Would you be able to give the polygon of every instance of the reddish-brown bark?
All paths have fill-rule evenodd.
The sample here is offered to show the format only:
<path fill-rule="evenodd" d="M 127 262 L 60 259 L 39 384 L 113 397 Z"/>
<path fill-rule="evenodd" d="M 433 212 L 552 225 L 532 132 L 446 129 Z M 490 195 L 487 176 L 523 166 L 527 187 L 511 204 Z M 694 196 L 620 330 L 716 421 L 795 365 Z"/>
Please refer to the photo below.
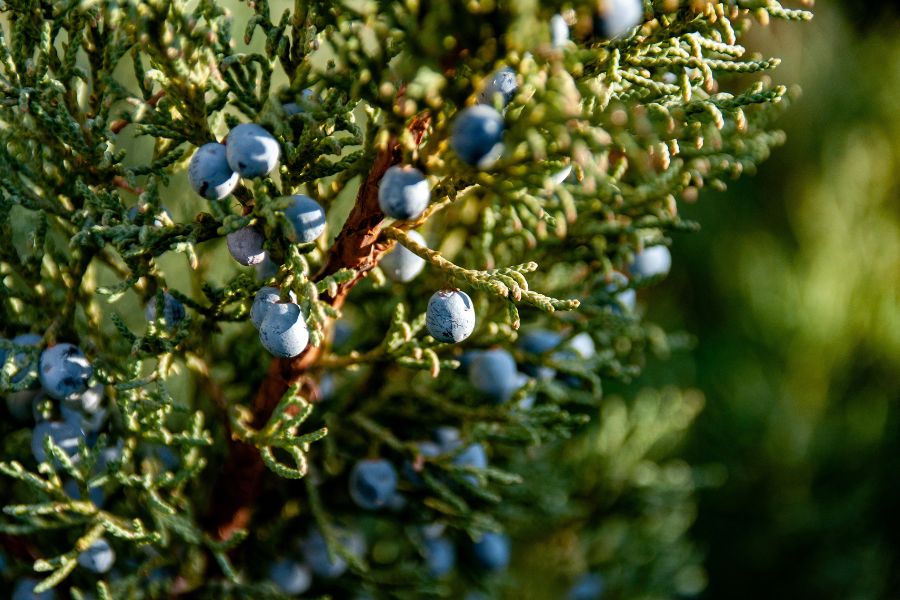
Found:
<path fill-rule="evenodd" d="M 315 279 L 320 280 L 344 268 L 352 269 L 358 272 L 353 279 L 340 285 L 334 297 L 324 299 L 337 309 L 341 307 L 352 288 L 374 268 L 389 245 L 379 238 L 384 217 L 378 202 L 378 188 L 380 180 L 388 168 L 399 163 L 401 159 L 401 148 L 394 138 L 377 155 L 365 180 L 360 186 L 355 204 L 328 254 L 325 264 Z M 238 440 L 229 440 L 229 453 L 214 490 L 207 525 L 209 530 L 217 539 L 226 540 L 237 530 L 245 528 L 249 525 L 265 469 L 257 449 Z M 315 396 L 315 383 L 303 381 L 305 374 L 318 358 L 320 348 L 309 347 L 298 356 L 291 359 L 274 359 L 252 403 L 253 428 L 263 427 L 290 386 L 298 382 L 308 386 L 311 398 Z M 409 126 L 417 144 L 421 142 L 429 124 L 429 117 L 424 116 L 413 119 Z"/>

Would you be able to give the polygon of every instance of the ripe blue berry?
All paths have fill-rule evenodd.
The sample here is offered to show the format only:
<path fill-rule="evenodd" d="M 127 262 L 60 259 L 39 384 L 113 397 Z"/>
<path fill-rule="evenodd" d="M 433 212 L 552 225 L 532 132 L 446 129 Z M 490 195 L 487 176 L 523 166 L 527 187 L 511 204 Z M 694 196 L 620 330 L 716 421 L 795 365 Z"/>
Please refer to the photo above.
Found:
<path fill-rule="evenodd" d="M 504 129 L 503 117 L 492 107 L 485 105 L 476 105 L 463 110 L 456 118 L 451 131 L 450 145 L 464 163 L 483 168 L 490 166 L 503 152 L 502 137 Z"/>
<path fill-rule="evenodd" d="M 426 312 L 426 325 L 429 332 L 435 339 L 442 342 L 457 343 L 469 337 L 474 330 L 476 318 L 473 304 L 468 295 L 460 290 L 440 290 L 432 295 L 429 301 Z"/>
<path fill-rule="evenodd" d="M 567 600 L 600 600 L 603 594 L 605 587 L 604 579 L 598 574 L 594 573 L 586 573 L 574 582 L 567 595 Z"/>
<path fill-rule="evenodd" d="M 545 354 L 558 347 L 562 341 L 562 335 L 545 329 L 536 329 L 528 332 L 521 336 L 518 342 L 518 346 L 527 353 L 538 357 Z M 534 377 L 543 380 L 550 380 L 555 376 L 556 372 L 553 368 L 542 365 L 528 364 L 523 367 L 523 371 Z"/>
<path fill-rule="evenodd" d="M 479 566 L 485 570 L 494 572 L 503 570 L 508 566 L 510 559 L 510 541 L 505 535 L 491 532 L 482 535 L 481 539 L 475 542 L 473 546 L 473 554 Z"/>
<path fill-rule="evenodd" d="M 564 167 L 559 171 L 551 175 L 551 181 L 556 185 L 560 185 L 570 176 L 572 172 L 572 167 L 570 163 Z"/>
<path fill-rule="evenodd" d="M 226 235 L 226 243 L 230 253 L 236 261 L 245 266 L 257 265 L 263 262 L 267 255 L 265 250 L 263 249 L 264 237 L 258 230 L 252 227 L 245 227 Z"/>
<path fill-rule="evenodd" d="M 448 426 L 440 426 L 433 433 L 433 437 L 440 447 L 442 452 L 451 452 L 461 447 L 462 441 L 460 432 L 457 428 Z"/>
<path fill-rule="evenodd" d="M 632 275 L 638 279 L 645 279 L 660 276 L 664 276 L 668 274 L 670 270 L 672 262 L 671 254 L 667 246 L 660 245 L 645 248 L 642 252 L 635 255 L 634 260 L 631 264 L 629 269 Z"/>
<path fill-rule="evenodd" d="M 485 104 L 494 107 L 496 95 L 500 95 L 502 106 L 506 106 L 512 99 L 517 91 L 518 87 L 516 79 L 516 73 L 512 68 L 504 67 L 493 74 L 492 78 L 487 84 L 479 95 L 478 100 L 480 104 Z"/>
<path fill-rule="evenodd" d="M 52 588 L 39 594 L 34 592 L 35 587 L 40 583 L 38 580 L 30 578 L 19 579 L 14 588 L 10 600 L 54 600 L 56 597 L 55 592 Z"/>
<path fill-rule="evenodd" d="M 256 272 L 256 280 L 260 282 L 265 281 L 275 276 L 278 271 L 278 266 L 269 256 L 266 252 L 263 259 L 259 264 L 254 265 Z"/>
<path fill-rule="evenodd" d="M 461 452 L 454 457 L 453 464 L 462 467 L 469 467 L 480 470 L 487 468 L 488 464 L 487 456 L 484 447 L 479 443 L 473 443 L 468 446 Z"/>
<path fill-rule="evenodd" d="M 510 353 L 502 349 L 493 349 L 481 352 L 472 360 L 469 370 L 469 380 L 476 389 L 491 397 L 495 402 L 500 403 L 506 402 L 524 383 L 524 377 L 519 373 L 514 359 Z"/>
<path fill-rule="evenodd" d="M 96 541 L 86 550 L 79 554 L 77 561 L 79 565 L 88 570 L 100 574 L 107 573 L 112 567 L 115 561 L 115 553 L 107 541 L 101 538 Z"/>
<path fill-rule="evenodd" d="M 256 178 L 268 175 L 275 167 L 280 157 L 280 147 L 276 139 L 264 128 L 256 124 L 249 123 L 236 126 L 229 132 L 226 142 L 226 154 L 227 162 L 230 168 L 244 178 Z"/>
<path fill-rule="evenodd" d="M 240 177 L 229 165 L 226 156 L 226 146 L 221 143 L 205 143 L 197 149 L 192 157 L 188 167 L 188 179 L 193 190 L 202 197 L 208 200 L 215 201 L 224 199 L 232 193 L 238 184 Z"/>
<path fill-rule="evenodd" d="M 274 304 L 270 306 L 259 328 L 259 336 L 262 344 L 272 355 L 283 358 L 290 358 L 298 355 L 308 346 L 309 334 L 305 319 L 300 308 L 297 304 L 291 302 Z"/>
<path fill-rule="evenodd" d="M 427 538 L 424 542 L 424 552 L 426 564 L 430 575 L 437 578 L 444 576 L 454 568 L 456 560 L 456 553 L 454 544 L 445 538 L 441 537 L 435 538 Z"/>
<path fill-rule="evenodd" d="M 607 0 L 596 15 L 594 20 L 595 34 L 607 39 L 615 39 L 625 34 L 643 22 L 643 0 Z"/>
<path fill-rule="evenodd" d="M 78 458 L 77 453 L 80 445 L 85 439 L 84 432 L 78 427 L 69 422 L 44 421 L 36 425 L 32 432 L 31 446 L 32 454 L 38 463 L 48 462 L 48 456 L 45 450 L 45 440 L 49 436 L 55 446 L 59 448 L 75 462 Z"/>
<path fill-rule="evenodd" d="M 402 471 L 405 478 L 415 486 L 419 487 L 424 485 L 424 481 L 419 474 L 422 465 L 423 459 L 437 457 L 442 453 L 442 449 L 438 444 L 428 441 L 419 441 L 414 443 L 418 449 L 415 461 L 405 460 Z"/>
<path fill-rule="evenodd" d="M 167 292 L 163 292 L 164 304 L 162 317 L 165 322 L 165 326 L 166 330 L 170 331 L 174 330 L 177 324 L 186 318 L 186 313 L 184 305 L 177 299 Z M 156 321 L 158 316 L 157 307 L 157 297 L 155 294 L 148 302 L 145 309 L 145 317 L 148 322 Z"/>
<path fill-rule="evenodd" d="M 379 509 L 386 506 L 396 491 L 398 479 L 396 469 L 389 461 L 382 459 L 369 459 L 358 461 L 350 473 L 350 494 L 354 502 L 360 507 L 371 510 Z"/>
<path fill-rule="evenodd" d="M 560 48 L 568 42 L 570 34 L 569 27 L 562 15 L 557 13 L 551 17 L 550 26 L 552 45 L 555 48 Z"/>
<path fill-rule="evenodd" d="M 288 559 L 281 559 L 272 564 L 269 570 L 269 578 L 285 595 L 298 595 L 304 593 L 311 587 L 312 581 L 312 573 L 309 567 L 296 561 Z"/>
<path fill-rule="evenodd" d="M 392 250 L 384 255 L 379 265 L 387 277 L 395 282 L 406 283 L 411 281 L 421 272 L 425 265 L 425 260 L 415 254 L 404 246 L 398 243 Z M 406 233 L 412 240 L 422 246 L 427 246 L 424 239 L 418 232 L 410 230 Z"/>
<path fill-rule="evenodd" d="M 430 188 L 427 179 L 418 169 L 410 166 L 392 166 L 386 171 L 379 184 L 378 197 L 380 209 L 388 216 L 400 220 L 417 219 L 427 207 L 431 196 Z"/>
<path fill-rule="evenodd" d="M 101 509 L 105 502 L 105 493 L 101 487 L 97 486 L 89 487 L 88 494 L 90 502 Z M 81 492 L 77 482 L 73 479 L 67 479 L 63 486 L 63 489 L 70 498 L 77 501 L 82 499 Z"/>
<path fill-rule="evenodd" d="M 285 216 L 291 224 L 293 230 L 290 236 L 291 240 L 296 243 L 306 243 L 313 242 L 324 233 L 326 226 L 326 215 L 322 207 L 313 199 L 305 195 L 300 194 L 292 196 L 292 202 L 284 211 Z"/>
<path fill-rule="evenodd" d="M 613 312 L 620 313 L 623 306 L 629 312 L 633 312 L 636 307 L 636 293 L 634 289 L 627 288 L 629 282 L 627 277 L 621 273 L 615 272 L 612 275 L 612 281 L 605 286 L 606 293 L 612 296 L 617 305 L 613 307 Z"/>
<path fill-rule="evenodd" d="M 87 389 L 89 380 L 93 373 L 93 368 L 79 348 L 71 344 L 62 343 L 46 349 L 42 352 L 39 363 L 40 382 L 45 392 L 54 399 L 61 400 L 72 400 Z"/>
<path fill-rule="evenodd" d="M 268 311 L 272 306 L 281 302 L 279 290 L 275 287 L 265 286 L 258 291 L 254 298 L 250 313 L 250 318 L 252 323 L 255 328 L 259 329 Z M 296 296 L 293 291 L 289 291 L 289 301 L 296 303 Z"/>
<path fill-rule="evenodd" d="M 309 536 L 302 542 L 302 549 L 306 560 L 315 575 L 327 579 L 331 579 L 341 576 L 346 570 L 348 565 L 345 559 L 339 555 L 335 555 L 334 559 L 331 558 L 326 541 L 320 531 L 316 529 L 310 532 Z M 354 556 L 361 557 L 365 554 L 365 540 L 360 534 L 348 532 L 344 530 L 339 530 L 334 532 L 338 542 Z"/>

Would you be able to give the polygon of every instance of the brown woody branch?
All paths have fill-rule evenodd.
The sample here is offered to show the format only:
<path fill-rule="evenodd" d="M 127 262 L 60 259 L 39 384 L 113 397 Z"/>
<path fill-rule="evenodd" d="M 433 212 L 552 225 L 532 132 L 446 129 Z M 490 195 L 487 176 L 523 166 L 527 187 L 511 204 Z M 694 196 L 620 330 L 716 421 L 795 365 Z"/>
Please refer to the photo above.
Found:
<path fill-rule="evenodd" d="M 316 277 L 317 281 L 344 268 L 351 269 L 357 273 L 353 279 L 339 286 L 337 293 L 328 300 L 333 307 L 340 309 L 352 288 L 373 269 L 389 246 L 389 242 L 379 239 L 384 217 L 378 203 L 378 189 L 381 178 L 388 168 L 399 163 L 402 156 L 401 148 L 397 139 L 392 139 L 379 151 L 365 180 L 360 186 L 354 206 L 328 254 L 326 263 Z M 212 504 L 206 528 L 216 539 L 227 540 L 239 529 L 245 529 L 249 525 L 265 471 L 265 467 L 256 448 L 235 439 L 230 439 L 228 455 L 212 495 Z M 283 396 L 291 385 L 300 383 L 308 397 L 315 398 L 317 394 L 315 383 L 305 378 L 305 374 L 318 358 L 321 346 L 308 348 L 298 356 L 291 359 L 274 359 L 252 403 L 253 428 L 261 428 L 266 424 Z M 419 116 L 408 125 L 416 144 L 420 144 L 430 122 L 429 116 Z"/>

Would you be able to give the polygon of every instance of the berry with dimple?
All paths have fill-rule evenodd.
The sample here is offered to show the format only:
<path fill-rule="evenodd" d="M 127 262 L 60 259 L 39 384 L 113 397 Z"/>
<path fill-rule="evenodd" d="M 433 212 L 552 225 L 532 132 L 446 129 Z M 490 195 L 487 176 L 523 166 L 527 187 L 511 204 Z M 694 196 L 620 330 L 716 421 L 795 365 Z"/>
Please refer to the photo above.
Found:
<path fill-rule="evenodd" d="M 554 48 L 560 48 L 568 42 L 570 37 L 570 32 L 569 27 L 562 15 L 557 13 L 552 16 L 550 21 L 551 43 Z"/>
<path fill-rule="evenodd" d="M 395 493 L 398 480 L 396 469 L 389 461 L 382 459 L 366 459 L 356 463 L 351 472 L 350 479 L 350 494 L 355 503 L 362 508 L 373 510 L 385 507 Z"/>
<path fill-rule="evenodd" d="M 641 252 L 636 254 L 629 268 L 632 275 L 638 279 L 646 279 L 654 277 L 667 275 L 671 269 L 672 259 L 669 249 L 663 245 L 657 245 L 646 248 Z"/>
<path fill-rule="evenodd" d="M 230 253 L 236 261 L 245 266 L 261 264 L 266 257 L 266 252 L 263 247 L 264 239 L 263 235 L 256 229 L 252 227 L 245 227 L 230 233 L 226 235 L 226 243 Z"/>
<path fill-rule="evenodd" d="M 605 582 L 601 575 L 594 573 L 586 573 L 573 583 L 566 596 L 566 600 L 600 600 L 605 589 Z"/>
<path fill-rule="evenodd" d="M 280 559 L 272 564 L 269 569 L 269 578 L 285 595 L 297 595 L 305 592 L 312 586 L 312 573 L 310 567 L 291 559 Z"/>
<path fill-rule="evenodd" d="M 481 352 L 473 359 L 469 368 L 469 380 L 475 388 L 489 396 L 496 402 L 500 403 L 505 402 L 525 383 L 523 375 L 518 372 L 515 360 L 509 352 L 503 349 L 493 349 Z"/>
<path fill-rule="evenodd" d="M 233 192 L 239 181 L 240 177 L 229 165 L 226 156 L 226 146 L 219 143 L 212 142 L 202 145 L 197 149 L 192 157 L 188 167 L 188 177 L 190 185 L 195 192 L 204 198 L 212 201 L 225 199 Z"/>
<path fill-rule="evenodd" d="M 431 197 L 431 193 L 427 178 L 417 169 L 410 166 L 391 166 L 384 174 L 379 184 L 378 194 L 379 206 L 386 215 L 399 220 L 406 220 L 418 218 L 427 207 Z"/>
<path fill-rule="evenodd" d="M 611 296 L 615 303 L 613 307 L 613 312 L 617 313 L 621 313 L 621 307 L 623 307 L 629 312 L 633 312 L 636 307 L 636 293 L 634 289 L 628 288 L 628 278 L 623 274 L 618 272 L 614 272 L 611 277 L 612 281 L 605 286 L 605 292 Z"/>
<path fill-rule="evenodd" d="M 456 553 L 454 544 L 445 538 L 441 537 L 425 539 L 423 544 L 425 560 L 429 574 L 433 577 L 439 578 L 447 574 L 454 568 L 456 560 Z"/>
<path fill-rule="evenodd" d="M 163 292 L 163 312 L 162 316 L 165 322 L 165 329 L 172 332 L 178 323 L 185 319 L 186 315 L 186 311 L 182 302 L 177 299 L 168 292 Z M 154 295 L 148 302 L 145 309 L 145 319 L 150 322 L 156 321 L 158 316 L 157 307 L 157 295 Z"/>
<path fill-rule="evenodd" d="M 595 16 L 594 21 L 595 34 L 607 39 L 614 39 L 624 35 L 642 23 L 644 17 L 643 0 L 606 0 Z"/>
<path fill-rule="evenodd" d="M 482 535 L 480 539 L 473 544 L 473 554 L 479 566 L 485 570 L 494 572 L 502 570 L 508 566 L 510 559 L 510 542 L 507 536 L 497 533 L 489 532 Z"/>
<path fill-rule="evenodd" d="M 269 307 L 259 327 L 259 336 L 263 347 L 276 357 L 289 358 L 299 355 L 307 346 L 309 339 L 309 334 L 305 319 L 300 308 L 297 304 L 292 302 L 273 304 Z"/>
<path fill-rule="evenodd" d="M 64 421 L 44 421 L 36 425 L 32 431 L 31 448 L 34 457 L 38 463 L 45 463 L 49 458 L 45 449 L 45 440 L 49 436 L 54 445 L 58 447 L 73 461 L 77 461 L 79 447 L 85 438 L 84 432 L 75 424 Z"/>
<path fill-rule="evenodd" d="M 115 561 L 115 552 L 105 539 L 100 538 L 84 551 L 78 555 L 77 561 L 79 565 L 88 570 L 100 574 L 107 573 L 112 567 Z"/>
<path fill-rule="evenodd" d="M 477 105 L 465 109 L 457 115 L 451 130 L 450 145 L 463 162 L 483 168 L 487 167 L 499 158 L 503 150 L 502 137 L 504 129 L 503 116 L 492 107 L 485 105 Z"/>
<path fill-rule="evenodd" d="M 280 147 L 276 139 L 265 129 L 257 124 L 245 123 L 235 127 L 229 132 L 226 142 L 226 155 L 228 166 L 242 177 L 247 178 L 256 178 L 268 175 L 276 166 L 280 157 Z"/>
<path fill-rule="evenodd" d="M 518 89 L 515 71 L 509 67 L 504 67 L 493 74 L 490 80 L 479 95 L 478 99 L 479 103 L 493 106 L 498 95 L 500 96 L 502 106 L 506 106 L 511 101 Z"/>
<path fill-rule="evenodd" d="M 41 354 L 39 364 L 39 374 L 41 385 L 46 393 L 53 398 L 59 400 L 72 400 L 87 389 L 89 380 L 93 374 L 93 368 L 79 348 L 71 344 L 62 343 L 46 349 Z"/>
<path fill-rule="evenodd" d="M 281 302 L 279 290 L 276 287 L 266 286 L 260 289 L 255 296 L 251 307 L 250 316 L 251 321 L 254 327 L 259 329 L 267 313 L 272 306 Z M 288 291 L 289 301 L 296 303 L 296 296 L 292 291 Z"/>
<path fill-rule="evenodd" d="M 468 295 L 460 290 L 440 290 L 432 295 L 429 301 L 426 312 L 426 326 L 432 337 L 441 342 L 457 343 L 469 337 L 474 330 L 476 319 L 473 303 Z"/>
<path fill-rule="evenodd" d="M 397 243 L 390 252 L 386 253 L 380 261 L 379 266 L 388 278 L 396 282 L 405 283 L 411 281 L 421 272 L 425 265 L 425 260 L 414 253 L 401 244 Z M 422 246 L 426 246 L 425 240 L 418 232 L 410 230 L 406 233 L 413 241 Z"/>
<path fill-rule="evenodd" d="M 40 583 L 38 580 L 30 578 L 19 579 L 16 584 L 11 595 L 11 600 L 54 600 L 56 596 L 55 592 L 52 588 L 42 593 L 35 593 L 34 589 Z"/>
<path fill-rule="evenodd" d="M 285 216 L 293 227 L 289 238 L 296 243 L 311 243 L 324 233 L 326 226 L 326 217 L 324 209 L 313 199 L 303 194 L 293 195 L 291 204 L 284 211 Z"/>

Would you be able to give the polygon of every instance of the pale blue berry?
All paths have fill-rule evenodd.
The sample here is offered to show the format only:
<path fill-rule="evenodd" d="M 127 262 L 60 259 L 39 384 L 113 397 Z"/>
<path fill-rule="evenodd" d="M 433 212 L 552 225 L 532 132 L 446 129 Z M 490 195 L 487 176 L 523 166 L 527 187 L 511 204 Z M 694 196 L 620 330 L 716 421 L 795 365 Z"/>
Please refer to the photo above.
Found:
<path fill-rule="evenodd" d="M 605 589 L 605 583 L 603 578 L 599 574 L 593 573 L 586 573 L 573 583 L 566 597 L 567 600 L 600 600 Z"/>
<path fill-rule="evenodd" d="M 663 245 L 657 245 L 646 248 L 641 252 L 636 254 L 633 261 L 630 266 L 629 270 L 634 277 L 638 279 L 645 279 L 667 275 L 671 269 L 672 259 L 669 249 Z"/>
<path fill-rule="evenodd" d="M 426 564 L 430 575 L 437 578 L 442 577 L 450 572 L 454 568 L 456 560 L 456 553 L 454 544 L 445 538 L 441 537 L 429 538 L 424 540 L 424 552 Z"/>
<path fill-rule="evenodd" d="M 349 484 L 351 497 L 358 506 L 370 510 L 374 510 L 385 507 L 395 494 L 398 481 L 396 469 L 389 461 L 382 459 L 366 459 L 356 463 L 351 471 Z"/>
<path fill-rule="evenodd" d="M 225 199 L 233 192 L 239 181 L 240 177 L 229 165 L 226 156 L 226 145 L 212 142 L 202 145 L 197 149 L 192 157 L 188 167 L 188 179 L 193 190 L 205 199 L 213 201 Z"/>
<path fill-rule="evenodd" d="M 427 179 L 418 169 L 410 166 L 391 166 L 384 174 L 379 184 L 378 197 L 380 209 L 388 216 L 400 220 L 406 220 L 418 218 L 427 207 L 431 196 L 430 188 Z"/>
<path fill-rule="evenodd" d="M 326 217 L 324 209 L 314 199 L 302 194 L 292 196 L 292 202 L 284 211 L 285 216 L 292 226 L 291 241 L 298 243 L 309 243 L 314 241 L 324 233 L 326 226 Z"/>
<path fill-rule="evenodd" d="M 595 30 L 598 35 L 607 39 L 614 39 L 624 35 L 642 23 L 644 15 L 642 0 L 606 0 L 595 17 Z"/>
<path fill-rule="evenodd" d="M 236 126 L 229 132 L 226 142 L 226 154 L 227 162 L 230 168 L 244 178 L 256 178 L 268 175 L 276 166 L 280 157 L 280 147 L 277 140 L 264 128 L 256 124 L 249 123 Z"/>
<path fill-rule="evenodd" d="M 506 106 L 512 99 L 517 91 L 518 87 L 515 71 L 509 67 L 504 67 L 493 74 L 490 80 L 479 95 L 478 100 L 480 104 L 484 104 L 492 106 L 495 104 L 495 99 L 499 94 L 502 106 Z"/>
<path fill-rule="evenodd" d="M 387 277 L 395 282 L 406 283 L 411 281 L 421 272 L 425 265 L 425 260 L 397 242 L 392 250 L 384 255 L 379 265 Z M 418 232 L 410 230 L 406 233 L 413 241 L 422 246 L 426 246 L 425 240 Z"/>
<path fill-rule="evenodd" d="M 35 593 L 34 589 L 40 583 L 38 580 L 30 578 L 19 579 L 12 592 L 11 600 L 54 600 L 56 597 L 55 592 L 52 588 L 42 593 Z"/>
<path fill-rule="evenodd" d="M 557 13 L 552 16 L 550 21 L 551 41 L 553 48 L 559 48 L 563 46 L 569 41 L 570 35 L 569 27 L 562 15 Z"/>
<path fill-rule="evenodd" d="M 71 344 L 62 343 L 46 349 L 42 352 L 39 363 L 40 382 L 45 392 L 54 399 L 61 400 L 73 400 L 87 389 L 89 380 L 93 374 L 93 368 L 79 348 Z"/>
<path fill-rule="evenodd" d="M 440 290 L 432 295 L 429 301 L 426 312 L 426 326 L 432 337 L 441 342 L 456 343 L 468 338 L 474 330 L 476 318 L 473 304 L 468 295 L 460 290 Z"/>
<path fill-rule="evenodd" d="M 230 233 L 226 235 L 226 243 L 230 253 L 237 262 L 245 266 L 257 265 L 263 262 L 267 255 L 263 247 L 264 239 L 263 235 L 256 229 L 252 227 L 245 227 Z"/>
<path fill-rule="evenodd" d="M 13 365 L 10 381 L 14 384 L 21 383 L 27 376 L 36 374 L 36 366 L 31 359 L 31 355 L 26 352 L 16 352 L 13 356 L 11 361 Z M 16 346 L 23 347 L 34 347 L 40 344 L 42 337 L 34 333 L 27 333 L 18 335 L 12 339 L 11 343 Z M 5 362 L 8 355 L 6 351 L 0 349 L 0 366 Z"/>
<path fill-rule="evenodd" d="M 281 559 L 272 564 L 269 570 L 269 578 L 284 594 L 293 596 L 301 594 L 307 591 L 312 585 L 312 573 L 310 567 L 296 561 L 289 559 Z"/>
<path fill-rule="evenodd" d="M 297 304 L 291 302 L 274 304 L 270 306 L 259 328 L 260 341 L 265 349 L 275 356 L 283 358 L 289 358 L 299 355 L 307 346 L 309 339 L 309 334 L 305 319 L 300 308 Z"/>
<path fill-rule="evenodd" d="M 488 464 L 487 456 L 483 445 L 479 443 L 472 443 L 454 457 L 453 464 L 462 467 L 468 467 L 480 470 L 487 468 Z"/>
<path fill-rule="evenodd" d="M 485 105 L 477 105 L 465 109 L 456 118 L 451 131 L 450 144 L 462 161 L 470 165 L 486 168 L 498 159 L 503 150 L 502 137 L 504 129 L 503 117 L 492 107 Z"/>
<path fill-rule="evenodd" d="M 258 291 L 254 298 L 250 313 L 250 318 L 252 323 L 255 328 L 259 329 L 268 311 L 272 306 L 281 302 L 280 296 L 280 292 L 277 288 L 269 286 L 265 286 Z M 296 296 L 293 291 L 289 291 L 288 294 L 290 302 L 296 303 Z"/>
<path fill-rule="evenodd" d="M 612 275 L 612 281 L 605 286 L 606 293 L 612 296 L 617 305 L 613 307 L 614 312 L 619 312 L 623 306 L 628 312 L 633 312 L 636 307 L 636 293 L 634 289 L 628 288 L 628 278 L 621 273 L 615 272 Z"/>
<path fill-rule="evenodd" d="M 87 549 L 78 555 L 77 561 L 80 566 L 88 570 L 98 574 L 107 573 L 112 567 L 115 561 L 115 552 L 105 539 L 101 538 L 96 541 Z"/>
<path fill-rule="evenodd" d="M 256 280 L 260 282 L 270 279 L 276 275 L 278 271 L 278 265 L 273 261 L 271 259 L 268 253 L 266 252 L 262 261 L 254 266 L 256 273 Z"/>
<path fill-rule="evenodd" d="M 481 352 L 472 360 L 469 370 L 469 379 L 474 388 L 490 397 L 497 403 L 506 402 L 524 382 L 517 368 L 515 360 L 509 352 L 503 349 L 493 349 Z"/>
<path fill-rule="evenodd" d="M 174 330 L 178 323 L 184 320 L 186 316 L 186 311 L 183 303 L 177 299 L 168 292 L 163 292 L 164 303 L 162 318 L 165 320 L 165 328 L 170 331 Z M 145 309 L 145 317 L 148 322 L 156 321 L 158 317 L 157 306 L 157 297 L 155 294 L 148 302 Z"/>
<path fill-rule="evenodd" d="M 68 497 L 79 502 L 82 498 L 81 492 L 77 482 L 73 479 L 67 479 L 62 488 Z M 90 502 L 101 509 L 105 502 L 105 493 L 101 487 L 97 486 L 89 487 L 88 493 Z"/>
<path fill-rule="evenodd" d="M 31 448 L 34 457 L 38 463 L 48 462 L 48 456 L 45 450 L 45 441 L 48 436 L 55 446 L 59 447 L 70 459 L 77 462 L 79 446 L 85 441 L 85 434 L 77 425 L 64 421 L 45 421 L 36 425 L 32 431 Z"/>
<path fill-rule="evenodd" d="M 494 572 L 503 570 L 508 566 L 510 559 L 510 542 L 507 536 L 497 533 L 489 532 L 482 535 L 480 539 L 473 544 L 473 554 L 479 566 L 488 571 Z"/>
<path fill-rule="evenodd" d="M 591 359 L 596 353 L 596 346 L 590 334 L 586 332 L 583 332 L 576 335 L 570 339 L 567 345 L 573 351 L 582 359 Z"/>

